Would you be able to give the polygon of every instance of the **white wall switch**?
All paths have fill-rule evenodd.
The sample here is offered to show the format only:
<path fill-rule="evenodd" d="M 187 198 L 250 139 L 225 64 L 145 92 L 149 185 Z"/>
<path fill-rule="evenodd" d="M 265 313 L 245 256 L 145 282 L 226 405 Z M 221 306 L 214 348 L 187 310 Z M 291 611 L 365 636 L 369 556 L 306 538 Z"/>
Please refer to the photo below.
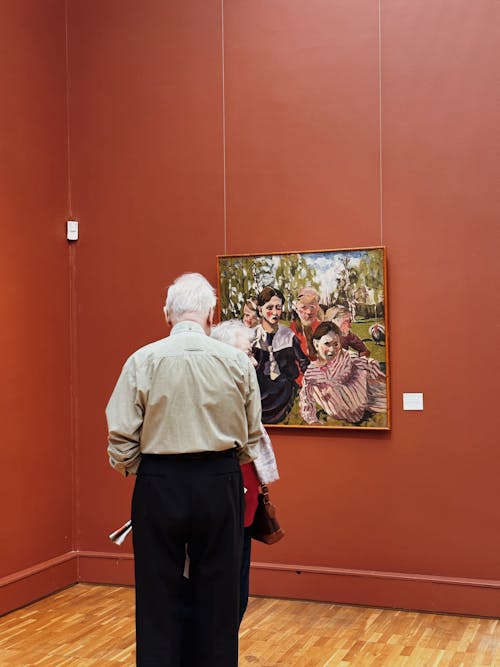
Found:
<path fill-rule="evenodd" d="M 423 393 L 403 393 L 403 410 L 424 410 L 423 403 Z"/>
<path fill-rule="evenodd" d="M 72 220 L 68 220 L 67 223 L 67 240 L 74 241 L 78 240 L 78 221 Z"/>

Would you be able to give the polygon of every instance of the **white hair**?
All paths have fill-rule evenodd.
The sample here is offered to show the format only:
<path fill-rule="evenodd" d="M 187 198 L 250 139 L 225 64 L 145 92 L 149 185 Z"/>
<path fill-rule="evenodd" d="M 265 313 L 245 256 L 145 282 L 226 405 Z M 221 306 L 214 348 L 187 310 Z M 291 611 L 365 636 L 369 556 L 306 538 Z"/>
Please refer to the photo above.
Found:
<path fill-rule="evenodd" d="M 177 319 L 188 313 L 196 313 L 201 316 L 205 316 L 216 306 L 216 294 L 214 289 L 206 279 L 200 273 L 186 273 L 177 278 L 174 282 L 168 289 L 165 307 L 169 314 Z"/>
<path fill-rule="evenodd" d="M 237 346 L 238 339 L 244 338 L 250 342 L 253 342 L 255 335 L 254 330 L 244 325 L 242 321 L 236 319 L 232 319 L 221 323 L 213 327 L 211 333 L 211 337 L 219 341 L 233 346 Z"/>

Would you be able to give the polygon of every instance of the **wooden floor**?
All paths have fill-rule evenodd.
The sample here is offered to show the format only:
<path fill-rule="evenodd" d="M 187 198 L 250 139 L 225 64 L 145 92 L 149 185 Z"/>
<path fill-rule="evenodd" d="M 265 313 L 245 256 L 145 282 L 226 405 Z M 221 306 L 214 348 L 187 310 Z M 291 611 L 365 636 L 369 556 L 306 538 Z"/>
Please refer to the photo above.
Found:
<path fill-rule="evenodd" d="M 500 620 L 407 612 L 319 603 L 257 598 L 252 598 L 240 632 L 240 667 L 272 667 L 276 665 L 291 667 L 376 666 L 451 667 L 500 666 Z M 0 618 L 0 666 L 5 667 L 26 667 L 34 665 L 49 667 L 106 667 L 110 666 L 133 667 L 134 663 L 134 593 L 132 588 L 79 584 Z"/>

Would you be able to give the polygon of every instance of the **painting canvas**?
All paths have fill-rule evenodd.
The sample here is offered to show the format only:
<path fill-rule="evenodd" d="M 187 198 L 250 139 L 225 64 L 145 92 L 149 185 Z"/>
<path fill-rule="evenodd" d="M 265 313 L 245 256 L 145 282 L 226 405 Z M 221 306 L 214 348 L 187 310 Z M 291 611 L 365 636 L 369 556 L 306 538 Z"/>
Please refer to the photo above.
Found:
<path fill-rule="evenodd" d="M 220 321 L 239 319 L 252 330 L 252 351 L 261 393 L 263 422 L 267 426 L 305 427 L 347 429 L 390 429 L 386 264 L 385 247 L 350 249 L 276 253 L 263 255 L 224 255 L 217 258 Z"/>

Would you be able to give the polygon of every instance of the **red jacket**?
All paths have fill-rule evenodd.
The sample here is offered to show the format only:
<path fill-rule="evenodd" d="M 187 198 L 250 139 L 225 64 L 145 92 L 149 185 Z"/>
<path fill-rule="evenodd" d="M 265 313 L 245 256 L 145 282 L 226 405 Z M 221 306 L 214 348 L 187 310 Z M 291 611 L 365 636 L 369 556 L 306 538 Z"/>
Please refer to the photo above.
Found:
<path fill-rule="evenodd" d="M 257 502 L 260 484 L 253 463 L 251 462 L 246 464 L 241 465 L 241 469 L 243 481 L 243 485 L 247 491 L 244 496 L 245 500 L 244 525 L 246 528 L 252 524 L 257 507 Z"/>

